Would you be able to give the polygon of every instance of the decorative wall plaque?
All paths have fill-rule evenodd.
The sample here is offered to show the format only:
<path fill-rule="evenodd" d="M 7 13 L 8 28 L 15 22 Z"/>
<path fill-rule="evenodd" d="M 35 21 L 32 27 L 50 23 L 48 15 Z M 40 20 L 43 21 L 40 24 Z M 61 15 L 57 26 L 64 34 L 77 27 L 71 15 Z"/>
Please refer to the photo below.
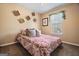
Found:
<path fill-rule="evenodd" d="M 18 10 L 14 10 L 13 13 L 15 16 L 19 16 L 20 14 Z"/>
<path fill-rule="evenodd" d="M 25 17 L 27 18 L 25 19 L 30 20 L 30 17 L 28 16 Z"/>

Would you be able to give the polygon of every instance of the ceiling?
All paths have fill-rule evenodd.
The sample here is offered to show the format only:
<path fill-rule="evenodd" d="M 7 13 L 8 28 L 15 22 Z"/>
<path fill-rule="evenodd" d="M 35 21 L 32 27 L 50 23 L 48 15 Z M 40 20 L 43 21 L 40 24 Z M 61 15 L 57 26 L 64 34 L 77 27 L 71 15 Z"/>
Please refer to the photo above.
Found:
<path fill-rule="evenodd" d="M 19 3 L 19 5 L 20 5 L 33 11 L 34 12 L 42 13 L 47 12 L 47 11 L 60 5 L 63 5 L 63 3 Z"/>

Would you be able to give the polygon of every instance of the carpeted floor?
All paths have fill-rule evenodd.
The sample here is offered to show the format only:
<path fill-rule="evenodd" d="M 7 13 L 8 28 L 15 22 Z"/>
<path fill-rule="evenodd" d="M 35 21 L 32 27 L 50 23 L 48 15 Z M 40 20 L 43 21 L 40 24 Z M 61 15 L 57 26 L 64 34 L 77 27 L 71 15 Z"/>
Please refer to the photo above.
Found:
<path fill-rule="evenodd" d="M 29 52 L 28 54 L 28 51 L 22 47 L 19 43 L 17 43 L 15 44 L 3 47 L 0 47 L 0 55 L 2 56 L 6 55 L 7 57 L 7 55 L 12 56 L 31 56 Z M 51 56 L 79 56 L 79 47 L 66 44 L 62 44 L 62 46 L 60 46 L 54 51 L 49 55 Z"/>

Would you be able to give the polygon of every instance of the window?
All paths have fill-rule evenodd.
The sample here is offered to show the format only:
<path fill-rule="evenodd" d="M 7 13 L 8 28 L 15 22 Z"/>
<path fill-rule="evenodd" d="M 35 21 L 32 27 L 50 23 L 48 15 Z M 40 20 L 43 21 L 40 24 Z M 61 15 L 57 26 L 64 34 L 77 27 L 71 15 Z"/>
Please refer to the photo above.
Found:
<path fill-rule="evenodd" d="M 52 32 L 53 35 L 62 35 L 63 33 L 62 28 L 64 17 L 64 12 L 59 12 L 61 13 L 58 13 L 50 15 L 50 19 L 49 17 L 50 20 Z"/>

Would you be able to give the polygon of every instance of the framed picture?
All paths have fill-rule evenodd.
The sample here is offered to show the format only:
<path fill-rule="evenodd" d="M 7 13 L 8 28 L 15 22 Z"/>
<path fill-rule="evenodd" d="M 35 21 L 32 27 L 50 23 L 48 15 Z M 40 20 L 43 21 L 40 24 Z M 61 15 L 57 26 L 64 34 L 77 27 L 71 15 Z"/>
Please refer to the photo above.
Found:
<path fill-rule="evenodd" d="M 34 17 L 33 22 L 36 22 L 36 18 L 35 19 Z"/>
<path fill-rule="evenodd" d="M 30 20 L 30 16 L 26 16 L 26 19 L 29 20 Z"/>
<path fill-rule="evenodd" d="M 35 16 L 35 12 L 32 12 L 32 16 Z"/>
<path fill-rule="evenodd" d="M 20 23 L 24 23 L 25 22 L 23 18 L 19 18 L 21 19 L 18 19 L 19 24 Z"/>
<path fill-rule="evenodd" d="M 18 10 L 14 10 L 13 13 L 15 16 L 19 16 L 20 14 Z"/>
<path fill-rule="evenodd" d="M 42 21 L 42 26 L 48 26 L 48 18 L 43 18 Z"/>

